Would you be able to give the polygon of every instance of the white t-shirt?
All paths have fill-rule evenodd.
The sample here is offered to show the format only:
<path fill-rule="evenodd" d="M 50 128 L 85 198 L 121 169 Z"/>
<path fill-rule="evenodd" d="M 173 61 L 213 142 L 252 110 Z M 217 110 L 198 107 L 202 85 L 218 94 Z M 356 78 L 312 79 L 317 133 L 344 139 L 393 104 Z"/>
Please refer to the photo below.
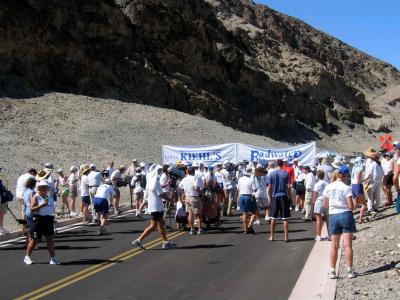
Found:
<path fill-rule="evenodd" d="M 295 181 L 299 182 L 307 180 L 306 179 L 306 174 L 302 172 L 300 172 L 296 177 Z"/>
<path fill-rule="evenodd" d="M 92 171 L 87 175 L 88 179 L 88 183 L 90 187 L 94 187 L 95 186 L 97 187 L 103 183 L 103 177 L 100 172 L 94 171 Z"/>
<path fill-rule="evenodd" d="M 316 201 L 317 202 L 323 202 L 323 197 L 324 199 L 323 193 L 325 189 L 328 184 L 329 183 L 324 180 L 318 180 L 314 187 L 313 191 L 317 193 L 318 193 L 318 195 Z"/>
<path fill-rule="evenodd" d="M 162 188 L 163 192 L 169 192 L 170 190 L 169 183 L 168 185 L 169 179 L 167 174 L 163 172 L 161 175 L 159 180 Z"/>
<path fill-rule="evenodd" d="M 368 166 L 366 169 L 365 175 L 365 179 L 369 177 L 369 181 L 374 184 L 380 184 L 384 175 L 383 169 L 382 166 L 378 165 L 378 163 L 374 161 L 372 161 Z"/>
<path fill-rule="evenodd" d="M 359 184 L 359 182 L 358 178 L 362 179 L 363 166 L 361 164 L 359 165 L 354 165 L 352 170 L 351 177 L 351 184 Z M 361 175 L 358 174 L 362 173 L 361 174 Z"/>
<path fill-rule="evenodd" d="M 381 163 L 381 165 L 383 169 L 384 175 L 388 175 L 389 172 L 393 171 L 393 165 L 391 160 L 386 160 L 388 159 L 384 158 Z"/>
<path fill-rule="evenodd" d="M 31 178 L 35 179 L 34 178 L 36 177 L 30 174 L 31 173 L 27 173 L 20 176 L 19 177 L 17 181 L 16 190 L 16 198 L 24 198 L 24 193 L 26 189 L 26 184 L 28 179 Z"/>
<path fill-rule="evenodd" d="M 163 190 L 160 183 L 158 176 L 155 176 L 151 178 L 147 184 L 147 192 L 148 210 L 150 213 L 153 212 L 162 212 L 164 211 L 164 207 L 162 199 L 163 198 L 159 195 L 163 194 Z"/>
<path fill-rule="evenodd" d="M 111 182 L 112 181 L 116 180 L 121 179 L 121 172 L 118 170 L 116 170 L 112 172 L 110 178 Z"/>
<path fill-rule="evenodd" d="M 350 187 L 340 181 L 335 181 L 327 185 L 323 193 L 323 196 L 329 198 L 329 214 L 337 214 L 348 211 L 351 211 L 347 203 L 347 198 L 352 196 L 352 191 Z"/>
<path fill-rule="evenodd" d="M 83 175 L 81 176 L 80 185 L 80 191 L 81 197 L 88 196 L 89 196 L 89 182 L 88 177 L 87 175 Z"/>
<path fill-rule="evenodd" d="M 68 178 L 68 184 L 72 187 L 77 187 L 78 183 L 78 175 L 75 173 L 71 173 L 69 177 Z"/>
<path fill-rule="evenodd" d="M 108 171 L 110 177 L 112 174 L 115 170 L 114 168 L 108 167 L 107 166 L 106 171 Z"/>
<path fill-rule="evenodd" d="M 264 176 L 256 176 L 255 178 L 254 176 L 254 181 L 255 187 L 257 190 L 254 197 L 263 199 L 267 198 L 266 183 L 266 177 Z"/>
<path fill-rule="evenodd" d="M 95 197 L 100 198 L 108 199 L 116 194 L 114 189 L 111 185 L 105 184 L 101 184 L 97 189 L 95 196 Z"/>
<path fill-rule="evenodd" d="M 254 181 L 251 177 L 245 176 L 244 176 L 239 179 L 238 184 L 239 195 L 252 195 L 255 191 L 256 186 L 255 185 Z"/>
<path fill-rule="evenodd" d="M 217 184 L 217 179 L 215 175 L 209 172 L 206 172 L 204 176 L 206 184 L 208 188 L 215 187 Z"/>
<path fill-rule="evenodd" d="M 222 169 L 220 173 L 222 178 L 223 186 L 224 189 L 232 189 L 233 187 L 233 180 L 231 172 L 227 171 L 226 169 Z"/>
<path fill-rule="evenodd" d="M 186 196 L 197 197 L 199 196 L 199 194 L 196 190 L 196 188 L 200 188 L 201 191 L 203 187 L 203 185 L 202 180 L 199 178 L 192 175 L 188 175 L 184 178 L 183 178 L 179 185 L 179 188 L 184 190 L 184 192 Z"/>
<path fill-rule="evenodd" d="M 140 180 L 138 180 L 138 176 L 139 174 L 133 176 L 131 182 L 131 186 L 134 186 L 134 191 L 132 192 L 137 193 L 139 193 L 143 191 L 143 189 L 140 184 Z M 145 174 L 141 174 L 141 176 L 145 176 Z"/>
<path fill-rule="evenodd" d="M 313 173 L 311 172 L 310 172 L 305 175 L 305 184 L 306 190 L 313 191 L 316 180 L 316 179 Z"/>
<path fill-rule="evenodd" d="M 221 171 L 216 171 L 215 174 L 216 179 L 219 184 L 223 183 L 222 174 L 221 176 Z"/>

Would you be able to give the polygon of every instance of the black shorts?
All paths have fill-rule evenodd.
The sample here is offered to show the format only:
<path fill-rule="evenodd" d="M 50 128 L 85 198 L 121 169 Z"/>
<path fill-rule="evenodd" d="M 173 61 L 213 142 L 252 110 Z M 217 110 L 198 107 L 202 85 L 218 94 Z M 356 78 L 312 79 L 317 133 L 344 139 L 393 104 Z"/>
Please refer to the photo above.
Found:
<path fill-rule="evenodd" d="M 285 196 L 281 196 L 273 197 L 271 203 L 271 209 L 270 216 L 274 219 L 282 218 L 282 220 L 288 219 L 290 216 L 290 204 L 291 204 L 289 199 L 286 194 Z"/>
<path fill-rule="evenodd" d="M 88 205 L 92 204 L 91 203 L 90 196 L 82 196 L 81 199 L 82 203 Z"/>
<path fill-rule="evenodd" d="M 384 176 L 383 181 L 383 186 L 392 186 L 393 184 L 393 174 L 391 171 L 389 174 Z"/>
<path fill-rule="evenodd" d="M 54 217 L 52 216 L 44 216 L 36 215 L 32 217 L 29 217 L 27 220 L 29 229 L 29 233 L 31 238 L 36 240 L 40 240 L 43 236 L 53 236 L 54 234 Z"/>
<path fill-rule="evenodd" d="M 156 212 L 151 212 L 152 220 L 155 221 L 159 221 L 162 217 L 163 219 L 164 213 L 165 212 L 154 211 Z"/>

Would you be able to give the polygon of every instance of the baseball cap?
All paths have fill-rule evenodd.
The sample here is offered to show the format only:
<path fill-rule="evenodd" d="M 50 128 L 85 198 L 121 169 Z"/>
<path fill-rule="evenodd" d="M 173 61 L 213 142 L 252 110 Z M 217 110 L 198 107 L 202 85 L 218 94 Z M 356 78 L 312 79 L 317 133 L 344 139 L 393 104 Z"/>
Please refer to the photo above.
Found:
<path fill-rule="evenodd" d="M 90 169 L 96 169 L 96 165 L 94 164 L 90 164 Z"/>
<path fill-rule="evenodd" d="M 46 163 L 45 166 L 45 168 L 50 169 L 54 169 L 54 164 L 49 162 L 50 163 Z"/>
<path fill-rule="evenodd" d="M 338 170 L 339 173 L 344 174 L 350 174 L 350 170 L 348 166 L 346 165 L 342 165 L 344 166 L 341 166 Z"/>
<path fill-rule="evenodd" d="M 47 181 L 43 180 L 41 180 L 37 185 L 37 187 L 50 187 L 50 186 Z"/>

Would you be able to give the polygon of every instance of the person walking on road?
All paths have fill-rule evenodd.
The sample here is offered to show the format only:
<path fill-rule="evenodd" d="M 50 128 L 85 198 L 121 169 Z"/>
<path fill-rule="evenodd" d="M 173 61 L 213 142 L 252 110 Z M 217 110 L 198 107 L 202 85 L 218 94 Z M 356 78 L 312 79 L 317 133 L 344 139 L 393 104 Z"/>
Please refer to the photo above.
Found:
<path fill-rule="evenodd" d="M 267 180 L 268 186 L 267 190 L 271 200 L 271 231 L 269 239 L 270 241 L 274 240 L 275 235 L 276 219 L 281 218 L 283 222 L 284 232 L 284 238 L 285 242 L 289 242 L 288 231 L 289 228 L 288 219 L 290 216 L 290 202 L 289 198 L 290 188 L 290 177 L 288 173 L 283 170 L 283 160 L 277 160 L 277 166 L 276 170 L 269 175 Z"/>
<path fill-rule="evenodd" d="M 187 171 L 188 172 L 187 176 L 183 178 L 179 185 L 179 189 L 184 190 L 186 206 L 189 215 L 188 219 L 190 228 L 190 233 L 191 235 L 195 234 L 194 223 L 194 219 L 197 219 L 198 229 L 197 235 L 204 233 L 202 227 L 202 215 L 203 207 L 201 197 L 202 192 L 203 188 L 203 183 L 201 178 L 195 176 L 195 169 L 189 167 Z"/>
<path fill-rule="evenodd" d="M 99 215 L 100 227 L 98 234 L 101 235 L 105 233 L 106 231 L 106 223 L 109 212 L 109 199 L 110 199 L 115 196 L 116 193 L 114 188 L 112 186 L 111 180 L 107 178 L 97 189 L 93 202 L 94 208 L 96 213 Z"/>
<path fill-rule="evenodd" d="M 305 166 L 303 169 L 305 174 L 306 174 L 305 179 L 305 186 L 306 190 L 305 195 L 305 210 L 306 208 L 305 215 L 303 221 L 307 222 L 311 222 L 313 218 L 313 213 L 314 209 L 313 198 L 314 184 L 315 186 L 316 179 L 314 175 L 309 166 Z"/>
<path fill-rule="evenodd" d="M 353 278 L 357 276 L 353 269 L 353 251 L 352 247 L 353 233 L 356 232 L 356 226 L 352 211 L 354 210 L 354 205 L 352 197 L 352 191 L 350 187 L 344 183 L 350 174 L 349 167 L 347 166 L 343 166 L 338 169 L 336 181 L 328 184 L 323 193 L 325 208 L 329 208 L 329 226 L 328 230 L 331 237 L 330 264 L 329 278 L 333 279 L 337 278 L 335 268 L 337 262 L 340 239 L 343 234 L 347 264 L 347 274 L 348 278 Z"/>
<path fill-rule="evenodd" d="M 148 209 L 152 217 L 152 219 L 149 225 L 138 238 L 132 242 L 133 245 L 139 248 L 144 250 L 145 248 L 142 244 L 143 240 L 149 235 L 151 234 L 154 229 L 158 228 L 160 234 L 163 240 L 162 248 L 165 249 L 175 248 L 176 244 L 173 243 L 167 239 L 165 228 L 164 213 L 164 208 L 163 199 L 170 201 L 168 197 L 166 192 L 163 192 L 159 179 L 163 169 L 161 165 L 157 165 L 154 169 L 151 176 L 148 177 L 147 188 L 147 195 Z"/>
<path fill-rule="evenodd" d="M 240 207 L 240 211 L 242 212 L 242 222 L 243 226 L 244 234 L 252 233 L 254 234 L 255 232 L 252 226 L 255 220 L 257 209 L 257 205 L 256 200 L 254 196 L 256 189 L 256 185 L 253 178 L 251 177 L 252 173 L 251 167 L 248 167 L 243 174 L 244 176 L 239 179 L 238 184 L 238 195 Z M 249 223 L 247 224 L 249 214 L 251 215 Z"/>
<path fill-rule="evenodd" d="M 30 221 L 28 225 L 31 239 L 28 245 L 24 262 L 25 264 L 30 265 L 33 263 L 31 255 L 39 240 L 44 236 L 47 244 L 47 248 L 51 258 L 49 263 L 52 265 L 57 265 L 61 264 L 60 260 L 55 257 L 55 250 L 53 238 L 54 234 L 54 199 L 48 195 L 51 193 L 51 186 L 44 179 L 37 184 L 37 193 L 32 196 L 30 206 L 30 211 L 33 215 L 33 217 L 28 219 Z"/>
<path fill-rule="evenodd" d="M 19 177 L 17 181 L 16 190 L 16 199 L 19 204 L 21 204 L 22 212 L 22 220 L 26 220 L 26 217 L 25 212 L 27 208 L 25 204 L 24 198 L 24 194 L 26 189 L 26 184 L 29 178 L 33 178 L 34 179 L 37 174 L 37 170 L 33 168 L 30 168 L 27 173 L 24 174 L 20 176 Z M 25 235 L 27 229 L 26 224 L 22 225 L 22 231 Z"/>

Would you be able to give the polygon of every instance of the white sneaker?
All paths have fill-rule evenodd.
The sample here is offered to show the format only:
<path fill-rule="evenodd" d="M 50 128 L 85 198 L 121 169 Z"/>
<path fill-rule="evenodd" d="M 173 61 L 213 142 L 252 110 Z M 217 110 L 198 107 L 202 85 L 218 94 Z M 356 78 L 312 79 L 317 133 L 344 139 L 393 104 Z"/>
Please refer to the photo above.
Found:
<path fill-rule="evenodd" d="M 0 228 L 0 235 L 5 235 L 9 234 L 9 231 L 3 228 Z"/>
<path fill-rule="evenodd" d="M 199 235 L 204 234 L 204 230 L 200 228 L 197 233 Z"/>
<path fill-rule="evenodd" d="M 315 241 L 321 241 L 322 239 L 320 238 L 322 237 L 317 235 L 315 238 Z"/>
<path fill-rule="evenodd" d="M 261 224 L 260 220 L 257 220 L 252 224 L 256 225 L 260 225 Z"/>
<path fill-rule="evenodd" d="M 61 262 L 58 258 L 55 257 L 51 258 L 51 259 L 49 263 L 51 265 L 60 265 L 61 263 Z"/>
<path fill-rule="evenodd" d="M 195 234 L 195 230 L 194 229 L 190 229 L 190 235 L 194 235 Z"/>
<path fill-rule="evenodd" d="M 239 206 L 235 209 L 238 211 L 240 211 L 240 207 Z"/>
<path fill-rule="evenodd" d="M 306 209 L 304 207 L 302 210 L 302 214 L 306 214 Z"/>
<path fill-rule="evenodd" d="M 162 249 L 169 249 L 176 248 L 177 245 L 176 244 L 169 241 L 165 241 L 167 242 L 163 242 L 162 247 Z"/>
<path fill-rule="evenodd" d="M 299 211 L 300 209 L 299 205 L 296 205 L 295 210 L 295 211 Z"/>
<path fill-rule="evenodd" d="M 33 264 L 33 262 L 29 256 L 25 256 L 24 261 L 25 264 L 28 265 L 29 265 Z"/>
<path fill-rule="evenodd" d="M 334 269 L 331 269 L 329 273 L 328 272 L 328 277 L 331 279 L 336 279 L 337 277 Z"/>
<path fill-rule="evenodd" d="M 145 248 L 142 244 L 138 239 L 134 240 L 132 243 L 132 245 L 135 246 L 140 249 L 145 250 Z"/>
<path fill-rule="evenodd" d="M 265 220 L 268 221 L 271 219 L 269 216 L 265 216 Z"/>
<path fill-rule="evenodd" d="M 355 278 L 358 274 L 354 271 L 351 269 L 347 271 L 347 277 L 350 279 Z"/>

